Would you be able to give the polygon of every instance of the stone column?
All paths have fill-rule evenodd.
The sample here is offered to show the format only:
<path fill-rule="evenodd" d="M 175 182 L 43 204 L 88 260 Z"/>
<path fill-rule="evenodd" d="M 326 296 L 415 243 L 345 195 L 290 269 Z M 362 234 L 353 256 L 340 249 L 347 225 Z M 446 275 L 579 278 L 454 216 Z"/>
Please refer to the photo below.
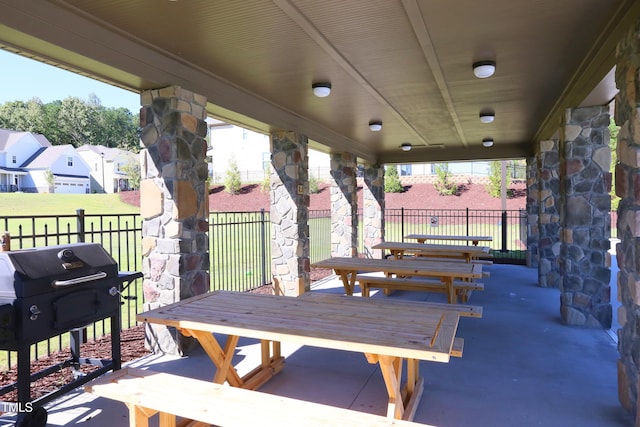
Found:
<path fill-rule="evenodd" d="M 382 258 L 384 252 L 379 249 L 373 250 L 372 246 L 384 241 L 385 221 L 384 213 L 385 209 L 384 174 L 384 167 L 379 165 L 365 165 L 364 171 L 363 200 L 363 219 L 364 247 L 365 255 L 369 258 Z"/>
<path fill-rule="evenodd" d="M 309 195 L 308 168 L 308 148 L 306 136 L 285 131 L 271 134 L 272 167 L 270 189 L 271 207 L 270 211 L 271 223 L 271 249 L 274 292 L 278 295 L 297 296 L 310 290 L 310 269 L 309 258 L 310 254 L 308 217 Z"/>
<path fill-rule="evenodd" d="M 209 288 L 208 223 L 208 193 L 206 183 L 208 172 L 206 161 L 206 98 L 175 86 L 146 91 L 141 94 L 142 107 L 140 114 L 142 151 L 141 156 L 141 206 L 140 211 L 143 222 L 142 236 L 144 311 L 207 292 Z M 177 332 L 158 325 L 147 325 L 146 344 L 155 352 L 180 354 L 188 351 L 196 342 L 192 339 L 187 339 Z"/>
<path fill-rule="evenodd" d="M 610 257 L 608 251 L 610 247 L 610 202 L 611 176 L 610 171 L 611 155 L 609 144 L 609 125 L 610 119 L 608 107 L 591 107 L 566 110 L 563 132 L 563 171 L 561 183 L 563 197 L 561 213 L 562 232 L 561 237 L 562 283 L 561 288 L 561 318 L 564 324 L 610 328 L 612 319 L 612 308 L 610 302 Z"/>
<path fill-rule="evenodd" d="M 638 386 L 640 367 L 639 353 L 640 343 L 640 257 L 640 112 L 638 108 L 640 104 L 640 20 L 619 44 L 617 48 L 616 85 L 619 90 L 615 105 L 615 122 L 620 128 L 617 141 L 617 162 L 615 170 L 616 193 L 621 199 L 618 209 L 617 237 L 622 241 L 616 246 L 616 257 L 619 268 L 617 281 L 618 291 L 618 299 L 622 303 L 618 311 L 618 320 L 621 326 L 618 332 L 620 358 L 618 362 L 618 381 L 619 399 L 622 405 L 636 417 L 636 426 L 640 425 L 640 416 L 638 416 Z"/>
<path fill-rule="evenodd" d="M 538 228 L 539 232 L 538 250 L 539 256 L 538 274 L 539 286 L 544 287 L 550 287 L 559 288 L 561 283 L 561 274 L 558 258 L 560 254 L 560 202 L 560 164 L 559 141 L 555 140 L 540 141 L 538 153 L 539 169 L 539 194 L 538 198 L 539 208 Z"/>
<path fill-rule="evenodd" d="M 346 153 L 331 153 L 330 158 L 330 172 L 333 179 L 330 188 L 331 210 L 331 256 L 340 257 L 357 257 L 357 247 L 358 217 L 357 206 L 356 155 L 344 152 Z"/>
<path fill-rule="evenodd" d="M 539 242 L 540 234 L 539 230 L 540 204 L 540 171 L 538 163 L 538 156 L 534 157 L 528 157 L 526 160 L 526 173 L 527 185 L 526 190 L 527 194 L 526 201 L 527 225 L 526 234 L 526 243 L 527 249 L 526 262 L 528 267 L 535 268 L 539 267 Z"/>

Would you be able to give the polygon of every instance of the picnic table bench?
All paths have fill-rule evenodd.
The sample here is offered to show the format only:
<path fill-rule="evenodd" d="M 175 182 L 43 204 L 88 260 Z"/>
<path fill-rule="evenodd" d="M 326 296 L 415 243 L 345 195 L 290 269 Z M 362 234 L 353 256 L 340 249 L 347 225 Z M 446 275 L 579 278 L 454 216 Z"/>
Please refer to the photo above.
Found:
<path fill-rule="evenodd" d="M 429 278 L 415 278 L 393 277 L 365 275 L 356 275 L 356 280 L 360 287 L 363 297 L 369 297 L 371 288 L 379 288 L 388 291 L 398 290 L 413 291 L 423 291 L 448 293 L 449 291 L 447 284 L 437 279 Z M 484 284 L 472 281 L 454 280 L 452 283 L 454 290 L 463 303 L 467 303 L 472 291 L 484 291 Z"/>
<path fill-rule="evenodd" d="M 84 387 L 86 392 L 125 403 L 129 410 L 129 426 L 134 427 L 149 427 L 149 417 L 159 414 L 159 427 L 194 426 L 246 427 L 250 426 L 273 427 L 299 426 L 312 427 L 330 427 L 338 425 L 342 427 L 411 427 L 428 426 L 407 421 L 393 419 L 378 415 L 254 391 L 247 390 L 175 375 L 128 367 L 111 373 L 92 382 Z"/>

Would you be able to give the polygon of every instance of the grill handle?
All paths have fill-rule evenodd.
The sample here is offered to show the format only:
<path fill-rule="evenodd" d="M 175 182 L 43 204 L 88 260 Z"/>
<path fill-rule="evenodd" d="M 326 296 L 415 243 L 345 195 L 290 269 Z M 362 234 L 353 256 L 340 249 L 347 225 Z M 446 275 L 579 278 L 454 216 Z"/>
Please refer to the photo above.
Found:
<path fill-rule="evenodd" d="M 56 280 L 52 282 L 52 287 L 57 288 L 71 286 L 91 281 L 102 279 L 107 277 L 107 273 L 103 272 L 98 272 L 98 273 L 67 280 Z"/>

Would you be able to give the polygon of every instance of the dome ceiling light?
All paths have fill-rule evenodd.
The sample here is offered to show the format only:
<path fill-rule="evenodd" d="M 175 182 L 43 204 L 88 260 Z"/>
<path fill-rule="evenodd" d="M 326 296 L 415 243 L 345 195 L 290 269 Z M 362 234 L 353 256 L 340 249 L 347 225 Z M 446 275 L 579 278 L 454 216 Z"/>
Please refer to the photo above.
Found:
<path fill-rule="evenodd" d="M 410 151 L 412 148 L 412 144 L 407 142 L 403 143 L 402 143 L 400 147 L 403 151 Z"/>
<path fill-rule="evenodd" d="M 496 67 L 496 63 L 493 61 L 481 61 L 473 63 L 473 69 L 474 75 L 478 78 L 486 78 L 490 77 L 495 73 Z"/>
<path fill-rule="evenodd" d="M 331 92 L 331 84 L 326 82 L 318 82 L 312 84 L 312 87 L 314 95 L 318 97 L 328 97 Z"/>
<path fill-rule="evenodd" d="M 376 132 L 381 131 L 382 127 L 382 121 L 376 120 L 374 120 L 369 122 L 369 127 L 371 131 Z"/>
<path fill-rule="evenodd" d="M 481 123 L 486 123 L 484 124 L 492 123 L 495 119 L 495 113 L 491 112 L 481 112 L 479 115 L 479 116 Z"/>
<path fill-rule="evenodd" d="M 494 142 L 493 138 L 484 138 L 482 142 L 482 145 L 487 148 L 488 148 L 493 146 Z"/>

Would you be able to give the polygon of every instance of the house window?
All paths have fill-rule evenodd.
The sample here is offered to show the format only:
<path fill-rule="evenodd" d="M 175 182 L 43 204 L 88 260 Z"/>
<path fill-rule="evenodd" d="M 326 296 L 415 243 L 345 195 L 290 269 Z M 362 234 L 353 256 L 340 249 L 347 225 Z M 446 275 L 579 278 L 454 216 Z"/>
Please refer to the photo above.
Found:
<path fill-rule="evenodd" d="M 73 167 L 73 158 L 72 156 L 68 156 L 67 159 L 67 166 L 69 167 Z"/>
<path fill-rule="evenodd" d="M 11 164 L 12 162 L 15 166 L 16 163 L 18 163 L 18 158 L 17 160 L 16 156 L 11 156 Z"/>
<path fill-rule="evenodd" d="M 98 169 L 98 165 L 96 162 L 94 165 L 94 171 L 97 171 Z"/>
<path fill-rule="evenodd" d="M 412 169 L 410 164 L 402 164 L 404 165 L 400 165 L 400 175 L 403 176 L 408 176 L 412 174 Z"/>

